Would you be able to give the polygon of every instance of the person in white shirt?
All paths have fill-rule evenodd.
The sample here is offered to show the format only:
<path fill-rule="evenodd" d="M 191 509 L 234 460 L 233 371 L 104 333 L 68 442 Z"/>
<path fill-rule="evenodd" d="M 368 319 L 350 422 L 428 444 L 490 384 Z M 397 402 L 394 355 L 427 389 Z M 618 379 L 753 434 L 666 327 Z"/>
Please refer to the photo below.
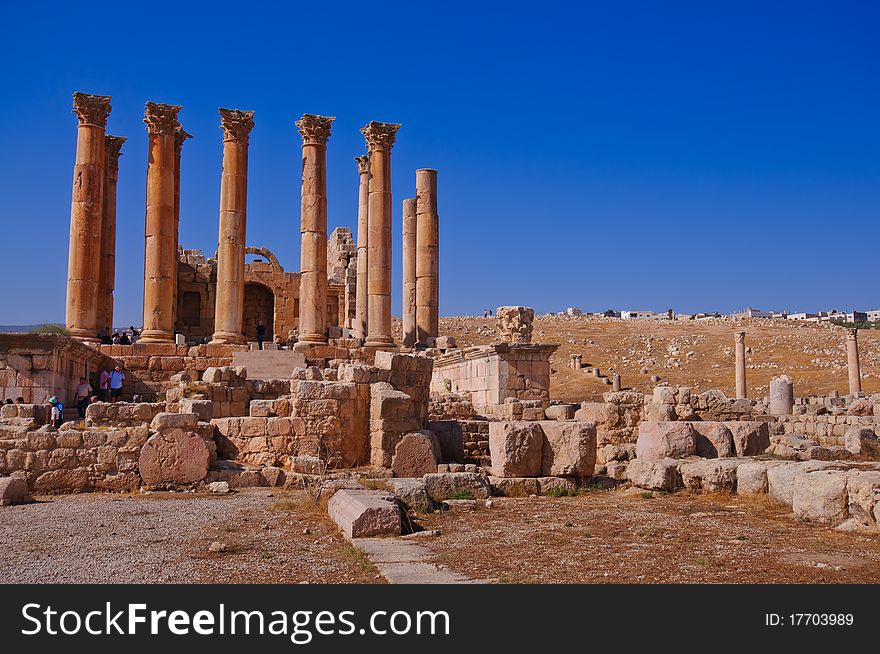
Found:
<path fill-rule="evenodd" d="M 76 404 L 79 416 L 81 419 L 85 419 L 86 408 L 89 403 L 89 399 L 92 393 L 92 388 L 85 378 L 81 377 L 78 385 L 76 389 Z"/>

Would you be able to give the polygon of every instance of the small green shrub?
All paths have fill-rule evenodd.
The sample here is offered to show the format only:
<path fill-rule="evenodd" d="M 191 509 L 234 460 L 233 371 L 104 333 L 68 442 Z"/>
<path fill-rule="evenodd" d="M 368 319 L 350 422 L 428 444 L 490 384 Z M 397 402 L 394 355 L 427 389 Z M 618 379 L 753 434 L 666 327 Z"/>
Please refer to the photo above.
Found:
<path fill-rule="evenodd" d="M 565 486 L 558 486 L 550 489 L 544 494 L 550 497 L 566 497 L 579 495 L 577 489 L 572 489 Z"/>
<path fill-rule="evenodd" d="M 59 325 L 53 324 L 42 324 L 32 329 L 30 333 L 39 334 L 52 334 L 69 335 L 70 332 L 65 328 Z"/>
<path fill-rule="evenodd" d="M 470 491 L 466 489 L 462 489 L 451 495 L 449 499 L 458 500 L 470 500 L 475 499 L 473 495 Z"/>

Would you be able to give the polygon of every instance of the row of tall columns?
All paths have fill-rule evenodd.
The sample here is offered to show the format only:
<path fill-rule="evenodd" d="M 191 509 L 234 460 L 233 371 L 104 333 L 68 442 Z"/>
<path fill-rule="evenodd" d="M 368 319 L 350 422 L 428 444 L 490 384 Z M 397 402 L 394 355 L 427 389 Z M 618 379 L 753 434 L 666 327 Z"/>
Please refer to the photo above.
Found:
<path fill-rule="evenodd" d="M 439 331 L 439 221 L 437 207 L 437 171 L 430 169 L 418 169 L 416 173 L 416 198 L 403 200 L 403 345 L 407 347 L 426 343 L 429 338 L 436 337 Z"/>
<path fill-rule="evenodd" d="M 357 265 L 354 333 L 355 338 L 366 339 L 368 322 L 368 235 L 370 160 L 369 155 L 362 155 L 354 158 L 357 164 L 359 183 L 357 223 Z"/>
<path fill-rule="evenodd" d="M 857 329 L 848 329 L 846 342 L 847 360 L 849 394 L 855 396 L 861 393 L 861 381 Z M 736 332 L 735 337 L 736 387 L 736 399 L 747 398 L 745 352 L 745 332 Z M 771 384 L 771 401 L 775 395 L 773 384 Z M 785 383 L 791 384 L 790 380 L 784 378 Z M 790 394 L 790 390 L 785 392 Z"/>
<path fill-rule="evenodd" d="M 220 108 L 221 128 L 223 132 L 223 155 L 220 198 L 215 320 L 215 329 L 211 344 L 242 344 L 247 341 L 242 333 L 245 275 L 246 221 L 248 154 L 249 136 L 254 124 L 253 118 L 254 112 Z"/>
<path fill-rule="evenodd" d="M 299 334 L 297 347 L 310 347 L 327 344 L 327 208 L 326 185 L 326 143 L 329 138 L 334 117 L 306 114 L 296 122 L 302 139 L 301 236 L 301 260 Z"/>
<path fill-rule="evenodd" d="M 176 174 L 175 135 L 180 126 L 178 120 L 179 106 L 147 102 L 143 121 L 147 124 L 149 152 L 146 191 L 144 290 L 144 310 L 143 329 L 140 340 L 146 343 L 174 342 L 173 303 L 176 292 L 174 270 L 177 266 L 175 218 L 175 180 Z"/>
<path fill-rule="evenodd" d="M 110 97 L 78 93 L 73 95 L 73 110 L 78 120 L 76 156 L 74 169 L 71 210 L 66 308 L 66 327 L 73 337 L 88 342 L 98 342 L 98 306 L 102 253 L 102 222 L 104 210 L 106 174 L 106 122 L 111 111 Z"/>
<path fill-rule="evenodd" d="M 368 206 L 368 311 L 366 347 L 381 349 L 394 347 L 391 324 L 392 217 L 391 172 L 391 151 L 400 125 L 372 121 L 361 130 L 366 139 L 370 161 L 370 172 Z"/>
<path fill-rule="evenodd" d="M 112 330 L 114 314 L 115 268 L 116 233 L 116 207 L 118 172 L 118 162 L 122 146 L 127 139 L 123 137 L 105 135 L 105 169 L 101 229 L 101 258 L 100 262 L 97 309 L 97 327 L 99 332 L 104 328 Z"/>

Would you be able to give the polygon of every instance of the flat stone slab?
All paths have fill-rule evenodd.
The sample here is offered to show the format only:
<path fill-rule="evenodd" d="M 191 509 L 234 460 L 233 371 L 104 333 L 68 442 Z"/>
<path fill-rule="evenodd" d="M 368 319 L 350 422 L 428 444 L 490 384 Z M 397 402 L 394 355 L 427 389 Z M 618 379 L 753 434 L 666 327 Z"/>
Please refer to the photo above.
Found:
<path fill-rule="evenodd" d="M 426 561 L 434 554 L 419 543 L 410 540 L 361 538 L 353 541 L 354 545 L 363 551 L 389 583 L 396 584 L 461 584 L 492 583 L 492 580 L 476 580 Z"/>
<path fill-rule="evenodd" d="M 365 489 L 343 489 L 336 492 L 328 503 L 328 514 L 350 539 L 377 536 L 399 536 L 402 531 L 401 511 L 393 495 L 385 492 Z"/>

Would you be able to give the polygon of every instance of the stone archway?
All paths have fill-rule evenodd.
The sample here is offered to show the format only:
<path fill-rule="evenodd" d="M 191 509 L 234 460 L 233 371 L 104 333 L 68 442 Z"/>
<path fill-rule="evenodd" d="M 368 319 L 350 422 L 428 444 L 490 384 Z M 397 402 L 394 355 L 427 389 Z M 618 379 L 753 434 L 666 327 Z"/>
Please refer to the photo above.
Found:
<path fill-rule="evenodd" d="M 249 341 L 255 341 L 257 337 L 256 328 L 261 321 L 266 327 L 265 341 L 272 341 L 274 334 L 274 326 L 275 296 L 271 289 L 262 284 L 253 282 L 246 282 L 244 292 L 242 330 Z"/>

